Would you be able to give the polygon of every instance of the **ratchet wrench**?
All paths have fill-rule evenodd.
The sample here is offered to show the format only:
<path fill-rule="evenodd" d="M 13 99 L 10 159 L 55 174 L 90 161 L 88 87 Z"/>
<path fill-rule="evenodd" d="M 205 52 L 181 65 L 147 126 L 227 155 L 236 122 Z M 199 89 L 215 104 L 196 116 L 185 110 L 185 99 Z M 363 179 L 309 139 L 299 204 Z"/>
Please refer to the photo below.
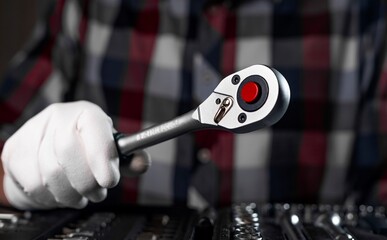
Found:
<path fill-rule="evenodd" d="M 113 134 L 119 152 L 120 160 L 130 159 L 130 155 L 135 151 L 157 144 L 189 132 L 204 129 L 218 129 L 230 131 L 234 133 L 245 133 L 269 126 L 277 122 L 284 114 L 289 104 L 290 98 L 290 90 L 287 82 L 280 72 L 274 69 L 263 65 L 254 65 L 234 73 L 224 78 L 214 90 L 210 96 L 195 109 L 189 112 L 167 122 L 153 126 L 131 135 L 120 133 Z"/>

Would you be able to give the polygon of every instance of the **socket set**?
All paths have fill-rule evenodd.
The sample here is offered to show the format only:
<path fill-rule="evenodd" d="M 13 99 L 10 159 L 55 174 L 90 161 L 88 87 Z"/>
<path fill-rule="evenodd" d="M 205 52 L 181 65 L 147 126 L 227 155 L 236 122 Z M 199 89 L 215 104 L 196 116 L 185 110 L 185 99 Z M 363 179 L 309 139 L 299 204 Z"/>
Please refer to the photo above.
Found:
<path fill-rule="evenodd" d="M 217 211 L 212 209 L 200 212 L 184 207 L 116 206 L 101 206 L 97 204 L 82 210 L 64 209 L 45 211 L 24 212 L 7 209 L 0 209 L 0 239 L 62 240 L 101 240 L 105 239 L 114 240 L 215 240 L 353 240 L 387 240 L 387 226 L 386 209 L 382 206 L 369 206 L 365 205 L 355 206 L 327 205 L 281 204 L 269 204 L 239 203 Z"/>
<path fill-rule="evenodd" d="M 387 226 L 386 211 L 385 207 L 379 206 L 376 207 L 363 205 L 357 206 L 323 205 L 281 204 L 268 204 L 258 205 L 254 203 L 245 204 L 235 204 L 231 207 L 220 211 L 215 226 L 213 239 L 230 240 L 228 239 L 259 240 L 349 240 L 387 240 Z"/>
<path fill-rule="evenodd" d="M 82 210 L 63 209 L 48 211 L 21 212 L 5 209 L 0 209 L 0 239 L 69 240 L 100 240 L 104 239 L 115 240 L 153 240 L 192 239 L 194 228 L 198 215 L 195 211 L 186 208 L 160 207 L 120 206 L 113 207 L 93 207 Z"/>

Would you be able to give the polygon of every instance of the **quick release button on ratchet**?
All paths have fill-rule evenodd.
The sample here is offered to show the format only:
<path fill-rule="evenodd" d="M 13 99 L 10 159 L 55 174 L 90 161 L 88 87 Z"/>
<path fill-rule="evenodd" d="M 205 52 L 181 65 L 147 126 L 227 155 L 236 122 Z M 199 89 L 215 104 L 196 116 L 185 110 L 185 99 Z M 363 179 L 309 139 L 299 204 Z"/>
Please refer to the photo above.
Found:
<path fill-rule="evenodd" d="M 242 99 L 247 103 L 253 103 L 257 100 L 258 100 L 260 92 L 259 90 L 259 86 L 256 82 L 252 82 L 252 81 L 247 83 L 242 87 L 241 94 Z"/>
<path fill-rule="evenodd" d="M 266 80 L 262 77 L 258 75 L 251 75 L 244 79 L 241 83 L 238 89 L 237 96 L 238 103 L 240 107 L 244 110 L 248 112 L 253 112 L 257 110 L 262 107 L 265 103 L 268 97 L 269 89 Z"/>

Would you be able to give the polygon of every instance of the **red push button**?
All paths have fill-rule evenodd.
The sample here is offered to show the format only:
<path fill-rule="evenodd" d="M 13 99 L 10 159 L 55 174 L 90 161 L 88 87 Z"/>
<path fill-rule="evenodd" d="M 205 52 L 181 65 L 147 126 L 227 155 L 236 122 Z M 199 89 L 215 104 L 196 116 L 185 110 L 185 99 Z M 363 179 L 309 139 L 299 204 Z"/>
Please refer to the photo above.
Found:
<path fill-rule="evenodd" d="M 247 103 L 252 103 L 256 101 L 258 99 L 259 95 L 259 86 L 257 83 L 253 82 L 248 82 L 242 87 L 241 94 L 242 99 Z"/>

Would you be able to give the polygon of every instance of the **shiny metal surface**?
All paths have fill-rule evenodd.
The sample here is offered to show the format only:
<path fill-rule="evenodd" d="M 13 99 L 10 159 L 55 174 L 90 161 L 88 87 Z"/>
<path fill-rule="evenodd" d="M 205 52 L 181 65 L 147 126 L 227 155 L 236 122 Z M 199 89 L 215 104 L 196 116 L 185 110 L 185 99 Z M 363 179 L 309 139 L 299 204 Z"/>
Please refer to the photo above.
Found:
<path fill-rule="evenodd" d="M 213 128 L 230 131 L 234 133 L 245 133 L 269 126 L 277 122 L 284 114 L 289 104 L 290 98 L 290 91 L 288 83 L 282 75 L 274 69 L 263 65 L 254 65 L 249 67 L 228 76 L 221 81 L 210 96 L 194 110 L 167 122 L 143 130 L 133 135 L 115 134 L 115 138 L 120 156 L 127 155 L 137 150 L 151 146 L 189 132 L 201 129 Z M 252 77 L 257 76 L 264 81 L 265 88 L 262 88 L 265 96 L 265 102 L 257 108 L 245 110 L 240 105 L 242 101 L 238 101 L 238 93 L 242 87 L 241 83 L 248 83 Z M 236 74 L 240 80 L 235 81 Z"/>

